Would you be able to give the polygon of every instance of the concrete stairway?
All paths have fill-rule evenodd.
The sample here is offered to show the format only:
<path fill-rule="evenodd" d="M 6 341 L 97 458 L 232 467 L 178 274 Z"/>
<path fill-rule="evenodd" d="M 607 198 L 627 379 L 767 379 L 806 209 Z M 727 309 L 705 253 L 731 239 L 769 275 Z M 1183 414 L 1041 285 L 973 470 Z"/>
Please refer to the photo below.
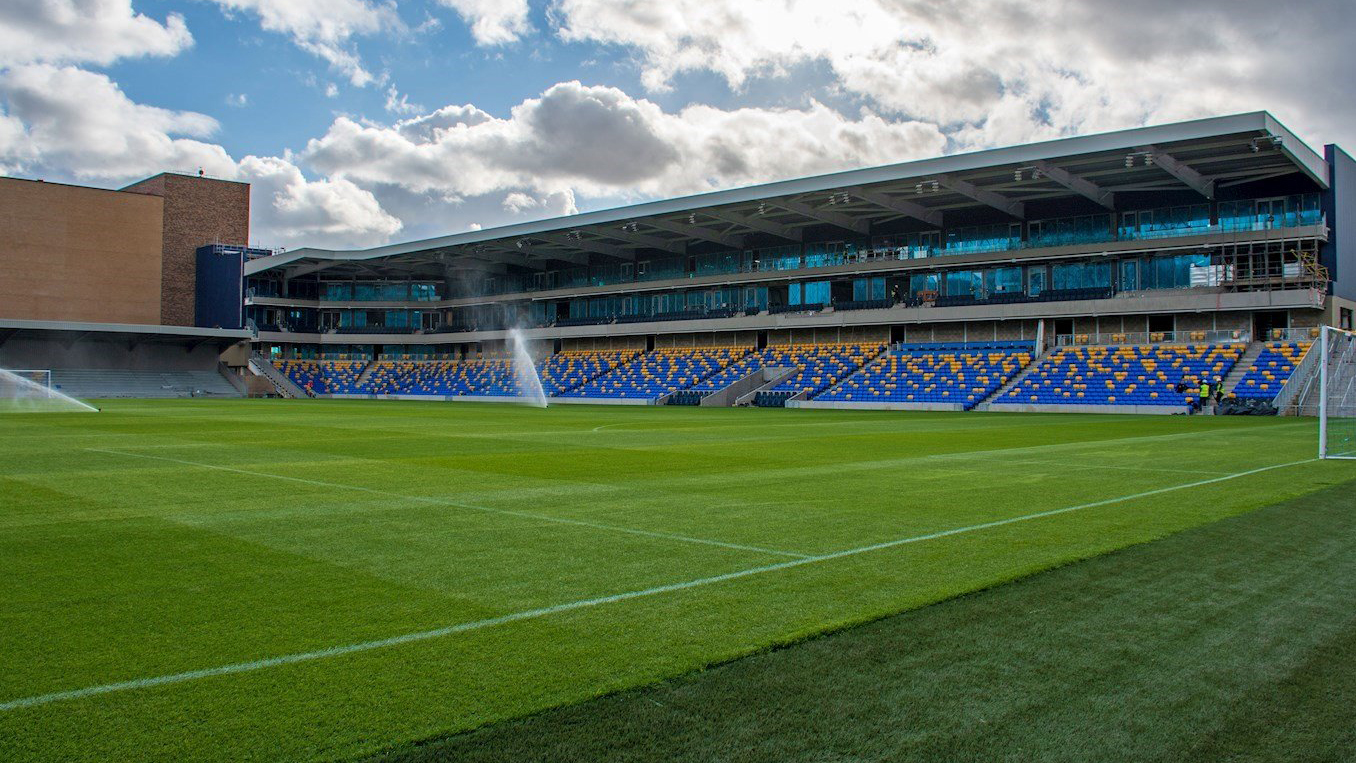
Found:
<path fill-rule="evenodd" d="M 1000 386 L 997 390 L 973 406 L 971 410 L 985 411 L 992 410 L 993 403 L 1018 386 L 1036 369 L 1041 362 L 1041 358 L 1034 358 L 1005 384 Z"/>
<path fill-rule="evenodd" d="M 801 371 L 800 366 L 762 366 L 754 375 L 752 386 L 744 387 L 745 391 L 737 394 L 732 403 L 726 404 L 736 406 L 751 405 L 758 392 L 768 390 Z"/>
<path fill-rule="evenodd" d="M 284 398 L 306 398 L 310 396 L 283 373 L 272 363 L 256 353 L 251 355 L 248 368 L 256 374 L 269 380 L 276 389 L 279 395 Z"/>
<path fill-rule="evenodd" d="M 217 370 L 185 371 L 125 370 L 109 369 L 56 369 L 52 373 L 53 384 L 63 393 L 79 399 L 116 398 L 181 398 L 207 396 L 218 397 L 242 397 L 241 392 Z"/>
<path fill-rule="evenodd" d="M 378 367 L 378 363 L 374 361 L 369 363 L 361 372 L 355 381 L 354 385 L 355 389 L 364 389 L 368 380 Z"/>
<path fill-rule="evenodd" d="M 1235 364 L 1228 375 L 1223 379 L 1223 386 L 1227 393 L 1232 393 L 1236 387 L 1263 351 L 1265 346 L 1264 342 L 1252 341 L 1243 355 Z"/>

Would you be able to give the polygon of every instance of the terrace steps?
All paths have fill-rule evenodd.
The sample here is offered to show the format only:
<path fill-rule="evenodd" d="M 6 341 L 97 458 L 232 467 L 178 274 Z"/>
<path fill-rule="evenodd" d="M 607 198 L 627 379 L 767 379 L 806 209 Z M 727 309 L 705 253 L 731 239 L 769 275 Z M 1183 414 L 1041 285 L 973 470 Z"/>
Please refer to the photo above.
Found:
<path fill-rule="evenodd" d="M 270 382 L 281 397 L 291 399 L 308 398 L 307 393 L 289 379 L 269 360 L 255 352 L 249 359 L 249 369 Z"/>
<path fill-rule="evenodd" d="M 380 364 L 376 362 L 369 362 L 359 375 L 354 386 L 361 389 L 365 387 L 372 374 L 376 371 Z"/>
<path fill-rule="evenodd" d="M 758 393 L 769 390 L 784 381 L 799 373 L 803 369 L 799 366 L 762 366 L 757 373 L 763 374 L 764 381 L 736 398 L 732 405 L 739 406 L 752 404 Z"/>
<path fill-rule="evenodd" d="M 65 394 L 78 398 L 183 398 L 201 396 L 226 397 L 243 397 L 242 393 L 222 375 L 218 369 L 172 371 L 108 369 L 55 369 L 52 373 L 52 381 L 55 387 Z"/>
<path fill-rule="evenodd" d="M 1223 381 L 1224 388 L 1228 393 L 1232 394 L 1262 352 L 1265 346 L 1264 342 L 1252 341 L 1244 354 L 1234 366 Z"/>
<path fill-rule="evenodd" d="M 992 410 L 992 403 L 1022 383 L 1039 365 L 1041 358 L 1033 355 L 1032 359 L 1022 370 L 1006 383 L 975 405 L 971 410 L 984 411 Z"/>

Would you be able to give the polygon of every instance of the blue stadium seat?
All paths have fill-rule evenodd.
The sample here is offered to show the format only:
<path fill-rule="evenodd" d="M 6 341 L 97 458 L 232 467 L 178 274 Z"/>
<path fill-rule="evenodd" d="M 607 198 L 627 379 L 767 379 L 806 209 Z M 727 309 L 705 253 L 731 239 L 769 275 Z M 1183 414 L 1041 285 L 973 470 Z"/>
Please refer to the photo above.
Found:
<path fill-rule="evenodd" d="M 940 403 L 958 404 L 969 410 L 1004 385 L 1032 361 L 1030 350 L 997 349 L 979 350 L 925 350 L 901 349 L 882 355 L 856 375 L 850 377 L 815 400 L 845 402 Z"/>
<path fill-rule="evenodd" d="M 1149 405 L 1186 407 L 1202 379 L 1214 380 L 1228 375 L 1245 350 L 1243 344 L 1196 345 L 1093 346 L 1059 348 L 1044 358 L 1020 384 L 996 400 L 994 404 L 1082 405 Z M 1176 386 L 1184 383 L 1188 389 L 1178 393 Z"/>
<path fill-rule="evenodd" d="M 1265 345 L 1263 350 L 1231 392 L 1235 397 L 1273 401 L 1313 343 L 1307 342 L 1271 342 Z"/>
<path fill-rule="evenodd" d="M 585 384 L 562 393 L 562 397 L 592 397 L 634 399 L 655 399 L 673 392 L 689 388 L 744 357 L 749 348 L 731 347 L 715 348 L 664 348 L 650 352 L 612 370 Z"/>

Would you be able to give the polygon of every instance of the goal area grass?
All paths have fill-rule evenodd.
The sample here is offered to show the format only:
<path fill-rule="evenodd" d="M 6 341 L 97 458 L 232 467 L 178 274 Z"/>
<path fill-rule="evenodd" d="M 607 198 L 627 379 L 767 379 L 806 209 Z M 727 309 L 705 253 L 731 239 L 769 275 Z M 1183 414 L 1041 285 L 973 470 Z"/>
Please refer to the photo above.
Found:
<path fill-rule="evenodd" d="M 1350 498 L 1351 463 L 1316 461 L 1313 420 L 566 406 L 542 410 L 508 405 L 398 401 L 108 401 L 103 412 L 0 415 L 0 634 L 0 739 L 8 759 L 338 759 L 428 751 L 473 729 L 631 689 L 1261 509 L 1300 520 L 1263 525 L 1260 535 L 1313 532 L 1286 503 L 1310 496 Z M 1042 641 L 982 616 L 961 619 L 976 648 L 1006 655 Z M 1169 598 L 1180 577 L 1151 565 L 1107 575 Z M 1022 621 L 1055 637 L 1067 596 L 1032 606 Z M 1266 631 L 1260 624 L 1257 639 L 1319 639 L 1322 629 Z M 840 713 L 877 703 L 881 697 L 839 697 Z M 1200 617 L 1201 639 L 1222 619 L 1211 609 Z M 917 655 L 944 654 L 942 646 L 920 637 Z M 920 618 L 1002 590 L 912 613 Z M 1329 580 L 1328 572 L 1299 566 L 1288 574 Z M 835 643 L 833 636 L 752 660 Z M 1250 568 L 1241 550 L 1232 570 Z"/>

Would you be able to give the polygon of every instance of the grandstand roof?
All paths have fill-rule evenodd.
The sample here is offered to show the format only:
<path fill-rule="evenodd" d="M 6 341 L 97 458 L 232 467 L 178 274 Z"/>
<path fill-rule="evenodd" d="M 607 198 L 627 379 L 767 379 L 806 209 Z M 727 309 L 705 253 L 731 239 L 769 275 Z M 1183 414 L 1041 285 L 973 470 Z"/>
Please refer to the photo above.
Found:
<path fill-rule="evenodd" d="M 146 342 L 163 342 L 183 344 L 233 344 L 253 337 L 252 331 L 244 329 L 224 329 L 183 326 L 57 321 L 0 318 L 0 345 L 13 338 L 61 339 L 67 342 L 74 342 L 84 338 L 125 341 L 131 344 Z"/>
<path fill-rule="evenodd" d="M 777 182 L 352 251 L 303 248 L 246 263 L 247 275 L 282 268 L 293 277 L 324 270 L 371 276 L 438 277 L 451 270 L 497 271 L 558 269 L 600 260 L 630 261 L 646 250 L 682 254 L 697 246 L 742 250 L 750 240 L 799 242 L 809 227 L 839 228 L 845 236 L 868 236 L 876 224 L 908 217 L 929 228 L 940 228 L 953 214 L 986 209 L 1014 221 L 1026 219 L 1028 203 L 1079 198 L 1096 207 L 1115 209 L 1119 193 L 1185 191 L 1213 200 L 1219 190 L 1244 183 L 1298 174 L 1326 189 L 1329 175 L 1325 160 L 1265 111 L 1001 148 Z"/>

